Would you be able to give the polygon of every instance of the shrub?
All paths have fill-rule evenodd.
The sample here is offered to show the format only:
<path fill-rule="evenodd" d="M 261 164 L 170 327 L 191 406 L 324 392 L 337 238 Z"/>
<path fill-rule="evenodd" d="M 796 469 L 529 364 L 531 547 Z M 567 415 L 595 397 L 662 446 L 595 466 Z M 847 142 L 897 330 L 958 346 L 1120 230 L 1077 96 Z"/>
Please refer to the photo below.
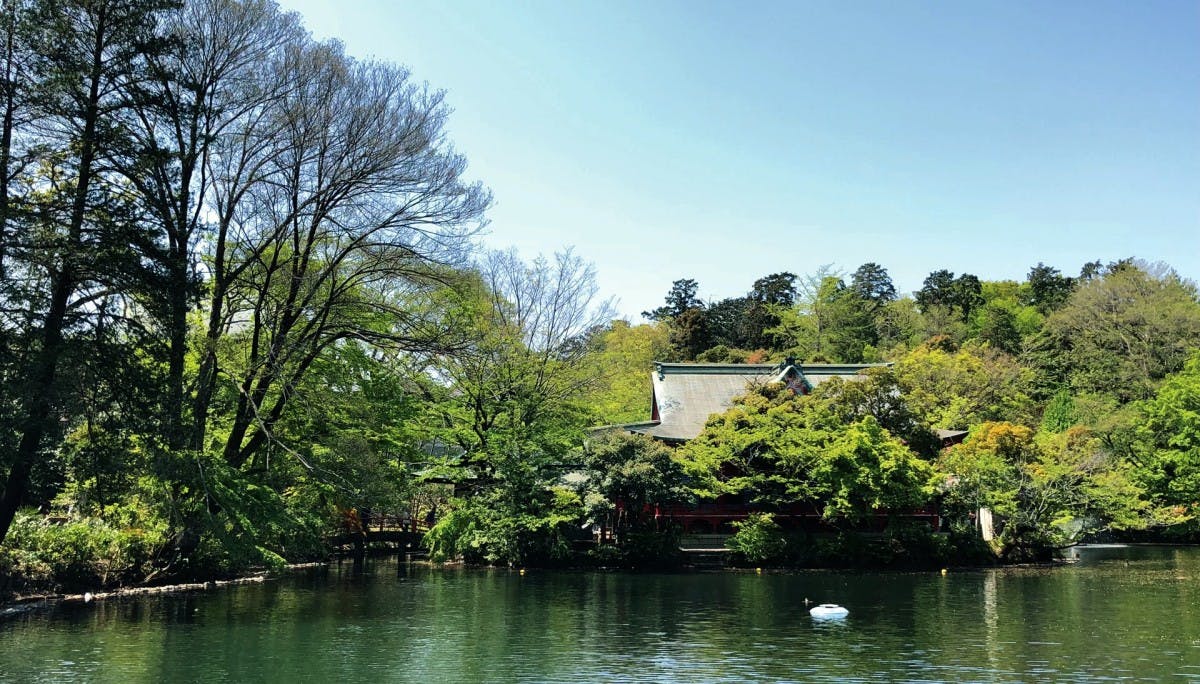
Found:
<path fill-rule="evenodd" d="M 120 529 L 100 519 L 88 518 L 55 524 L 32 511 L 21 511 L 14 521 L 0 555 L 0 571 L 4 576 L 4 587 L 10 591 L 51 590 L 71 591 L 114 587 L 141 581 L 152 571 L 155 562 L 166 541 L 162 527 Z"/>
<path fill-rule="evenodd" d="M 787 544 L 783 532 L 770 513 L 753 513 L 743 521 L 734 522 L 736 533 L 726 541 L 726 546 L 736 555 L 734 560 L 752 564 L 776 562 L 782 559 Z"/>
<path fill-rule="evenodd" d="M 664 530 L 640 530 L 627 532 L 621 540 L 622 562 L 625 566 L 634 569 L 663 569 L 678 566 L 681 560 L 680 541 L 680 530 L 674 526 Z"/>
<path fill-rule="evenodd" d="M 624 555 L 619 547 L 613 544 L 599 544 L 587 552 L 586 559 L 591 566 L 604 568 L 608 567 L 623 566 L 625 562 Z"/>
<path fill-rule="evenodd" d="M 846 532 L 817 536 L 797 549 L 791 560 L 798 566 L 809 567 L 890 568 L 937 568 L 951 566 L 970 566 L 991 565 L 996 562 L 995 554 L 977 534 L 934 533 L 927 525 L 898 522 L 893 524 L 881 535 Z"/>

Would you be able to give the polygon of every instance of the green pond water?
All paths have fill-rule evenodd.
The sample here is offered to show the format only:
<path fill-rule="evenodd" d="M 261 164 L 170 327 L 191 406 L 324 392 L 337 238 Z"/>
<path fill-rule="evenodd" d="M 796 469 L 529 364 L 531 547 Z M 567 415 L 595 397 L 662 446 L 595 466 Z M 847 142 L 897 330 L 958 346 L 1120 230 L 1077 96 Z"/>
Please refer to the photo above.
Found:
<path fill-rule="evenodd" d="M 142 597 L 10 612 L 0 619 L 0 681 L 199 682 L 464 682 L 497 681 L 559 682 L 928 681 L 1200 681 L 1200 548 L 1093 547 L 1079 549 L 1080 561 L 1069 566 L 932 573 L 795 572 L 789 573 L 639 574 L 436 569 L 383 560 L 369 561 L 360 574 L 348 562 L 265 582 L 177 596 Z M 806 601 L 841 603 L 851 611 L 845 619 L 821 622 L 809 616 Z"/>

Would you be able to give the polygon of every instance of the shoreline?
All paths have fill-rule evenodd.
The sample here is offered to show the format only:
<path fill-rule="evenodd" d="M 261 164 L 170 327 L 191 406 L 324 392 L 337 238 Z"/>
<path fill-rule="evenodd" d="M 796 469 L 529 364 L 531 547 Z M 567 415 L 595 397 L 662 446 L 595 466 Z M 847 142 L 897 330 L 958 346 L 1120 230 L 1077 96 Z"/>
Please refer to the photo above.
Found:
<path fill-rule="evenodd" d="M 278 570 L 259 570 L 234 578 L 150 586 L 134 586 L 94 592 L 70 593 L 14 594 L 0 596 L 0 620 L 12 614 L 59 603 L 80 604 L 128 597 L 161 594 L 179 594 L 211 590 L 229 586 L 260 584 L 288 573 L 331 565 L 345 560 L 335 558 L 330 560 L 289 564 Z M 683 566 L 672 571 L 684 573 L 777 573 L 819 571 L 844 572 L 894 572 L 903 574 L 946 571 L 966 572 L 996 569 L 1048 568 L 1072 565 L 1078 559 L 1067 557 L 1043 562 L 984 565 L 952 565 L 945 568 L 903 568 L 771 566 L 756 567 L 731 565 L 718 568 L 695 568 Z M 1200 544 L 1172 542 L 1100 542 L 1073 546 L 1108 548 L 1125 547 L 1194 547 Z M 577 572 L 582 571 L 639 573 L 644 571 L 613 566 L 582 566 L 539 569 L 530 565 L 529 569 L 544 572 Z M 430 567 L 452 567 L 474 569 L 498 568 L 503 566 L 472 565 L 457 561 L 435 563 L 424 560 L 419 562 Z M 402 558 L 403 554 L 380 554 Z"/>
<path fill-rule="evenodd" d="M 12 613 L 58 603 L 89 603 L 110 599 L 159 594 L 179 594 L 210 590 L 228 586 L 259 584 L 287 572 L 325 566 L 329 562 L 308 562 L 288 565 L 277 571 L 260 570 L 244 575 L 227 579 L 217 579 L 205 581 L 146 586 L 122 587 L 106 591 L 70 593 L 18 594 L 0 596 L 0 618 Z"/>

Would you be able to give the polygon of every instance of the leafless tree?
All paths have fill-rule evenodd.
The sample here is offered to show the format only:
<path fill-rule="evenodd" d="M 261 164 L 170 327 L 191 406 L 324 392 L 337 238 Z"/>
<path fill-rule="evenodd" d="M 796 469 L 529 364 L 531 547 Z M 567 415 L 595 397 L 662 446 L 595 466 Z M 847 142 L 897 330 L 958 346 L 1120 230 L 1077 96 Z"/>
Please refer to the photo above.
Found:
<path fill-rule="evenodd" d="M 131 98 L 139 105 L 128 112 L 126 125 L 135 135 L 141 152 L 121 169 L 137 191 L 157 229 L 141 247 L 162 282 L 157 297 L 144 301 L 166 338 L 167 373 L 164 434 L 168 448 L 181 449 L 187 442 L 184 425 L 185 397 L 185 360 L 188 344 L 188 314 L 195 309 L 202 280 L 197 270 L 202 249 L 211 245 L 202 241 L 212 210 L 212 164 L 227 137 L 247 128 L 292 86 L 268 68 L 284 51 L 308 40 L 295 15 L 281 14 L 273 3 L 262 0 L 192 0 L 167 17 L 161 32 L 172 48 L 147 56 L 151 80 L 130 84 Z"/>
<path fill-rule="evenodd" d="M 338 44 L 306 42 L 286 48 L 275 65 L 273 77 L 293 85 L 230 137 L 215 161 L 213 204 L 217 220 L 217 245 L 209 261 L 214 287 L 209 301 L 208 368 L 202 367 L 195 412 L 198 427 L 194 443 L 202 444 L 209 399 L 223 375 L 236 390 L 224 454 L 229 463 L 240 466 L 264 443 L 298 382 L 321 351 L 340 340 L 353 338 L 415 350 L 437 348 L 443 341 L 413 298 L 437 284 L 441 267 L 461 261 L 491 196 L 482 186 L 462 181 L 466 163 L 444 140 L 443 127 L 448 110 L 441 94 L 413 82 L 404 68 L 347 58 Z M 227 337 L 239 343 L 217 369 L 217 349 Z"/>
<path fill-rule="evenodd" d="M 479 262 L 476 268 L 485 296 L 476 306 L 476 342 L 469 350 L 438 362 L 456 399 L 469 415 L 472 439 L 459 444 L 469 452 L 485 452 L 495 428 L 519 432 L 567 408 L 593 384 L 604 379 L 585 363 L 593 336 L 610 322 L 615 314 L 611 300 L 599 300 L 594 267 L 569 250 L 554 255 L 553 260 L 539 257 L 527 264 L 513 250 L 488 252 Z"/>

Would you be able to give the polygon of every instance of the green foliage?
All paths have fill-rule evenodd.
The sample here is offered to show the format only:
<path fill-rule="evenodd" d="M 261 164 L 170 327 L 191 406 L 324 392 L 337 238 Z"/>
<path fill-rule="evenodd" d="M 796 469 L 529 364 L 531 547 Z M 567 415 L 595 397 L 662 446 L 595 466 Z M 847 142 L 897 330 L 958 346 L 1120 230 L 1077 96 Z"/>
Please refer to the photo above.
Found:
<path fill-rule="evenodd" d="M 284 558 L 303 559 L 322 550 L 321 540 L 322 526 L 314 511 L 297 510 L 288 506 L 284 496 L 273 487 L 259 483 L 232 470 L 225 470 L 216 461 L 209 464 L 205 483 L 210 501 L 216 505 L 222 515 L 205 518 L 205 530 L 227 555 L 226 565 L 231 571 L 256 566 L 279 567 L 285 563 Z"/>
<path fill-rule="evenodd" d="M 935 428 L 950 429 L 964 429 L 982 421 L 1003 419 L 1023 423 L 1032 423 L 1035 407 L 1029 395 L 1032 373 L 1018 364 L 1016 359 L 996 349 L 970 344 L 952 352 L 931 341 L 897 360 L 894 369 L 900 390 L 916 415 Z"/>
<path fill-rule="evenodd" d="M 1041 432 L 1059 433 L 1076 424 L 1077 413 L 1073 396 L 1068 391 L 1059 391 L 1045 407 L 1040 428 Z"/>
<path fill-rule="evenodd" d="M 904 445 L 881 428 L 873 417 L 867 416 L 848 427 L 828 443 L 827 451 L 812 471 L 812 477 L 823 484 L 821 494 L 826 497 L 822 516 L 829 518 L 861 519 L 879 510 L 909 510 L 920 507 L 928 500 L 930 492 L 927 483 L 931 470 L 925 462 L 915 457 Z"/>
<path fill-rule="evenodd" d="M 926 336 L 926 322 L 911 299 L 897 299 L 895 288 L 885 268 L 875 263 L 865 263 L 853 273 L 848 284 L 832 266 L 823 266 L 814 273 L 798 279 L 793 306 L 776 305 L 774 313 L 778 324 L 766 331 L 773 337 L 773 348 L 784 350 L 787 354 L 804 360 L 853 363 L 878 360 L 888 351 L 898 346 L 905 347 L 917 344 Z"/>
<path fill-rule="evenodd" d="M 964 273 L 956 278 L 954 272 L 943 269 L 931 273 L 925 280 L 922 287 L 914 296 L 923 313 L 939 307 L 946 309 L 963 321 L 969 320 L 972 312 L 983 303 L 982 284 L 976 276 Z"/>
<path fill-rule="evenodd" d="M 599 424 L 617 424 L 641 421 L 649 418 L 651 389 L 650 375 L 654 362 L 668 359 L 671 353 L 668 325 L 660 323 L 632 326 L 627 321 L 612 321 L 610 329 L 600 335 L 598 351 L 589 359 L 590 370 L 600 376 L 601 382 L 589 389 L 584 400 Z"/>
<path fill-rule="evenodd" d="M 698 284 L 695 280 L 676 280 L 666 298 L 665 305 L 642 315 L 655 321 L 667 322 L 670 327 L 673 352 L 671 359 L 698 359 L 703 352 L 716 346 L 731 348 L 778 350 L 777 339 L 772 331 L 779 323 L 780 311 L 791 307 L 797 297 L 796 274 L 781 272 L 758 278 L 745 296 L 727 298 L 723 300 L 706 304 L 696 296 Z"/>
<path fill-rule="evenodd" d="M 1027 277 L 1028 286 L 1028 303 L 1035 307 L 1043 314 L 1047 314 L 1061 307 L 1067 300 L 1076 285 L 1073 279 L 1062 276 L 1058 269 L 1046 266 L 1040 262 L 1031 269 Z"/>
<path fill-rule="evenodd" d="M 1153 398 L 1140 405 L 1135 447 L 1138 479 L 1147 489 L 1157 504 L 1167 507 L 1171 516 L 1177 521 L 1200 516 L 1200 351 L 1196 351 L 1180 372 L 1166 379 Z"/>
<path fill-rule="evenodd" d="M 670 290 L 666 296 L 664 306 L 656 308 L 652 311 L 643 312 L 642 316 L 655 321 L 665 321 L 675 319 L 682 315 L 687 311 L 697 309 L 703 309 L 703 303 L 697 295 L 699 285 L 697 281 L 692 279 L 681 279 L 673 282 Z"/>
<path fill-rule="evenodd" d="M 874 345 L 880 340 L 874 317 L 882 302 L 869 298 L 858 289 L 848 286 L 828 268 L 823 268 L 802 281 L 796 307 L 782 308 L 778 311 L 779 325 L 770 332 L 778 338 L 789 354 L 804 359 L 822 358 L 836 362 L 860 362 L 867 347 Z M 863 283 L 863 288 L 868 288 L 869 284 Z"/>
<path fill-rule="evenodd" d="M 690 498 L 685 482 L 683 470 L 668 447 L 646 436 L 619 432 L 612 432 L 596 438 L 585 449 L 583 464 L 586 480 L 584 492 L 588 518 L 594 524 L 602 523 L 616 531 L 619 538 L 628 531 L 644 528 L 652 524 L 651 510 L 653 506 L 685 502 Z"/>
<path fill-rule="evenodd" d="M 916 294 L 915 299 L 923 311 L 935 306 L 947 306 L 953 303 L 954 297 L 954 284 L 955 276 L 953 272 L 945 269 L 940 269 L 930 273 L 923 282 L 922 287 Z"/>
<path fill-rule="evenodd" d="M 671 450 L 660 443 L 645 436 L 613 431 L 595 436 L 585 445 L 581 469 L 565 478 L 575 481 L 584 526 L 602 525 L 612 532 L 616 544 L 600 546 L 591 553 L 592 561 L 602 565 L 617 565 L 634 568 L 661 568 L 675 566 L 679 559 L 679 530 L 674 527 L 662 525 L 653 513 L 656 506 L 685 502 L 691 499 L 681 465 L 674 460 Z M 577 525 L 564 530 L 574 533 Z"/>
<path fill-rule="evenodd" d="M 1016 318 L 1009 309 L 996 305 L 989 304 L 979 310 L 977 316 L 979 322 L 976 336 L 978 340 L 989 345 L 994 348 L 1010 354 L 1018 354 L 1021 350 L 1022 338 L 1017 326 Z"/>
<path fill-rule="evenodd" d="M 904 510 L 922 505 L 929 495 L 930 466 L 887 432 L 871 414 L 845 424 L 832 402 L 818 397 L 795 396 L 783 386 L 760 387 L 735 402 L 735 406 L 719 417 L 712 418 L 703 432 L 679 451 L 698 497 L 709 498 L 722 494 L 740 495 L 768 507 L 799 502 L 815 505 L 828 520 L 857 520 L 879 509 Z"/>
<path fill-rule="evenodd" d="M 870 416 L 887 432 L 903 441 L 914 453 L 923 458 L 934 459 L 941 447 L 941 442 L 924 420 L 913 411 L 909 401 L 901 390 L 898 377 L 892 369 L 887 367 L 877 367 L 865 371 L 865 378 L 850 381 L 834 378 L 819 385 L 814 391 L 814 396 L 823 401 L 834 414 L 836 420 L 844 424 L 849 424 L 864 416 Z"/>
<path fill-rule="evenodd" d="M 951 517 L 958 516 L 961 523 L 967 514 L 987 506 L 997 515 L 998 544 L 1003 557 L 1012 560 L 1047 558 L 1054 549 L 1073 543 L 1092 532 L 1107 529 L 1137 529 L 1152 522 L 1152 514 L 1127 464 L 1104 453 L 1100 440 L 1086 429 L 1077 428 L 1039 440 L 1031 428 L 1004 422 L 989 422 L 978 426 L 964 443 L 947 451 L 939 461 L 939 469 L 944 475 L 944 505 Z"/>
<path fill-rule="evenodd" d="M 745 305 L 736 325 L 736 335 L 725 335 L 731 346 L 752 349 L 781 349 L 780 341 L 769 331 L 780 323 L 780 311 L 792 307 L 798 295 L 796 282 L 797 276 L 789 271 L 767 275 L 755 281 L 750 291 L 744 299 Z M 720 332 L 710 324 L 710 332 L 716 340 L 721 337 Z"/>
<path fill-rule="evenodd" d="M 583 512 L 580 497 L 568 488 L 559 486 L 527 489 L 514 486 L 505 488 L 498 487 L 471 497 L 450 502 L 451 510 L 427 533 L 425 542 L 434 561 L 445 561 L 459 559 L 474 563 L 505 564 L 512 566 L 546 566 L 564 563 L 572 558 L 571 541 L 579 536 L 579 522 Z"/>
<path fill-rule="evenodd" d="M 323 500 L 318 506 L 396 514 L 407 511 L 419 485 L 416 473 L 426 467 L 427 455 L 419 448 L 426 436 L 420 423 L 421 409 L 398 359 L 389 354 L 372 350 L 355 340 L 331 346 L 315 363 L 295 392 L 291 411 L 284 416 L 275 433 L 280 443 L 296 445 L 293 451 L 283 448 L 268 451 L 262 465 L 274 450 L 273 485 L 289 488 L 293 493 Z"/>
<path fill-rule="evenodd" d="M 60 454 L 65 468 L 72 476 L 64 488 L 73 507 L 79 511 L 103 517 L 107 509 L 131 494 L 138 476 L 146 467 L 145 451 L 136 436 L 123 432 L 116 432 L 86 423 L 65 437 Z"/>
<path fill-rule="evenodd" d="M 451 561 L 461 557 L 473 560 L 482 558 L 483 554 L 479 548 L 482 544 L 477 533 L 479 522 L 478 518 L 480 513 L 476 507 L 465 501 L 450 501 L 451 509 L 437 521 L 435 525 L 425 534 L 424 543 L 430 554 L 430 558 L 436 562 Z"/>
<path fill-rule="evenodd" d="M 719 344 L 697 355 L 696 361 L 709 363 L 732 364 L 737 364 L 750 363 L 749 359 L 755 352 L 728 347 L 722 344 Z"/>
<path fill-rule="evenodd" d="M 144 487 L 150 488 L 147 497 L 169 522 L 172 530 L 172 549 L 163 572 L 188 577 L 234 573 L 253 567 L 279 567 L 286 559 L 297 561 L 323 557 L 328 553 L 323 540 L 332 531 L 333 509 L 322 504 L 305 485 L 291 481 L 282 473 L 247 472 L 231 466 L 218 455 L 184 451 L 160 454 L 154 467 L 157 477 L 145 478 Z"/>
<path fill-rule="evenodd" d="M 119 527 L 97 518 L 52 522 L 32 511 L 22 511 L 16 518 L 4 546 L 0 548 L 0 588 L 12 591 L 50 590 L 67 591 L 114 587 L 137 582 L 153 574 L 160 561 L 167 539 L 164 521 L 159 520 L 149 527 Z"/>
<path fill-rule="evenodd" d="M 438 442 L 457 446 L 464 453 L 463 464 L 473 467 L 476 476 L 490 482 L 494 475 L 494 460 L 508 457 L 513 449 L 540 459 L 557 460 L 579 445 L 584 427 L 590 424 L 586 396 L 604 386 L 603 375 L 590 366 L 595 350 L 591 335 L 610 320 L 608 307 L 591 301 L 596 292 L 592 267 L 568 252 L 556 256 L 553 262 L 542 258 L 527 264 L 510 252 L 491 254 L 481 268 L 479 280 L 452 300 L 454 317 L 474 341 L 468 349 L 432 360 L 414 374 L 426 401 L 423 422 Z"/>
<path fill-rule="evenodd" d="M 769 327 L 755 327 L 757 323 L 762 323 L 761 316 L 749 316 L 750 308 L 755 307 L 760 315 L 766 307 L 745 296 L 727 298 L 707 305 L 704 311 L 705 324 L 709 333 L 708 344 L 713 348 L 736 348 L 749 345 L 748 339 L 758 340 L 765 336 Z M 708 353 L 700 355 L 706 357 Z"/>
<path fill-rule="evenodd" d="M 1164 266 L 1138 262 L 1110 266 L 1103 276 L 1083 282 L 1059 309 L 1047 319 L 1044 331 L 1030 347 L 1027 362 L 1046 378 L 1051 388 L 1058 390 L 1052 383 L 1069 386 L 1073 391 L 1110 394 L 1123 403 L 1152 396 L 1159 382 L 1168 375 L 1181 369 L 1200 336 L 1200 307 L 1195 286 Z"/>
<path fill-rule="evenodd" d="M 736 562 L 748 564 L 769 564 L 782 560 L 787 544 L 784 534 L 771 513 L 752 513 L 745 520 L 734 522 L 735 534 L 726 540 L 726 547 L 736 554 Z"/>
<path fill-rule="evenodd" d="M 876 311 L 875 318 L 876 327 L 879 337 L 878 348 L 889 352 L 896 349 L 903 350 L 915 347 L 926 338 L 925 321 L 913 299 L 906 297 L 885 304 Z"/>
<path fill-rule="evenodd" d="M 671 329 L 670 340 L 676 355 L 685 360 L 695 359 L 701 352 L 709 346 L 711 338 L 704 310 L 696 308 L 686 310 L 671 320 Z"/>
<path fill-rule="evenodd" d="M 870 262 L 862 265 L 852 275 L 850 287 L 862 300 L 869 301 L 877 305 L 884 305 L 896 299 L 896 289 L 886 269 L 878 264 Z"/>
<path fill-rule="evenodd" d="M 512 253 L 493 253 L 480 267 L 479 287 L 465 293 L 453 304 L 476 342 L 464 352 L 440 359 L 416 378 L 427 400 L 421 420 L 436 443 L 446 445 L 451 452 L 437 468 L 456 482 L 459 497 L 452 505 L 455 511 L 441 521 L 428 537 L 437 557 L 518 565 L 559 563 L 568 559 L 584 513 L 583 498 L 562 480 L 579 458 L 577 450 L 590 419 L 587 396 L 604 386 L 604 376 L 590 365 L 604 343 L 596 344 L 596 332 L 610 320 L 608 309 L 590 304 L 595 287 L 592 269 L 570 253 L 557 255 L 553 263 L 542 258 L 526 265 Z M 629 331 L 625 327 L 616 336 L 624 339 Z"/>

